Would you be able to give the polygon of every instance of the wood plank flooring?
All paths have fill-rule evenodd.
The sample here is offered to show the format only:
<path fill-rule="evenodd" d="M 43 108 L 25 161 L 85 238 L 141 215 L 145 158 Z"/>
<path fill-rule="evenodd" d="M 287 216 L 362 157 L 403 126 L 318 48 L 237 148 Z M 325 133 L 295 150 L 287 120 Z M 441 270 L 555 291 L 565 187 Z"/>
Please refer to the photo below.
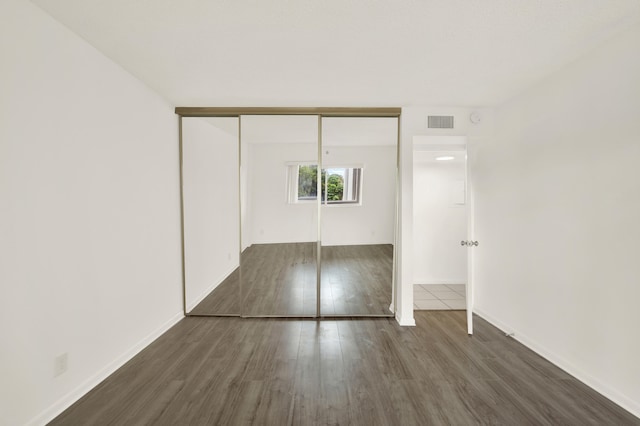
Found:
<path fill-rule="evenodd" d="M 321 295 L 321 314 L 326 315 L 391 315 L 389 308 L 392 301 L 392 278 L 393 246 L 389 244 L 384 245 L 334 246 L 322 246 Z"/>
<path fill-rule="evenodd" d="M 316 312 L 317 274 L 317 245 L 314 241 L 300 243 L 255 244 L 243 251 L 241 263 L 242 295 L 243 299 L 242 314 L 246 316 L 273 315 L 286 316 L 315 316 Z"/>
<path fill-rule="evenodd" d="M 475 318 L 476 329 L 473 337 L 467 337 L 464 311 L 420 311 L 415 313 L 417 327 L 399 327 L 394 319 L 309 320 L 219 318 L 185 318 L 53 421 L 51 425 L 467 425 L 640 425 L 640 420 L 508 337 L 479 317 Z"/>
<path fill-rule="evenodd" d="M 247 316 L 315 316 L 317 307 L 317 260 L 316 243 L 283 243 L 279 244 L 254 244 L 242 253 L 241 272 L 237 269 L 189 313 L 196 315 L 221 314 L 227 315 L 232 314 Z M 393 250 L 393 245 L 360 245 L 356 246 L 322 246 L 321 293 L 321 315 L 390 315 Z M 240 292 L 242 292 L 242 311 L 240 305 Z M 240 289 L 240 276 L 242 280 L 242 289 Z"/>

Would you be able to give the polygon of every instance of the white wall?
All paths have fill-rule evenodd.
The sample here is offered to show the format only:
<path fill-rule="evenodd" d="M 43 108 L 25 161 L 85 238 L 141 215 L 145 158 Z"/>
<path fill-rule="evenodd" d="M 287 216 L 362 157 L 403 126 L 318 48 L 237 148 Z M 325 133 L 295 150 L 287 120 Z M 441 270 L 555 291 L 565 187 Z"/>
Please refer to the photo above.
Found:
<path fill-rule="evenodd" d="M 394 231 L 396 154 L 396 146 L 347 147 L 331 146 L 324 161 L 334 165 L 362 165 L 363 170 L 362 204 L 358 205 L 323 206 L 322 217 L 323 245 L 393 244 Z M 289 203 L 287 197 L 287 162 L 317 162 L 317 146 L 312 144 L 258 143 L 250 145 L 250 204 L 252 244 L 317 241 L 317 203 Z M 337 162 L 331 163 L 333 157 Z"/>
<path fill-rule="evenodd" d="M 394 244 L 395 213 L 396 203 L 396 168 L 397 146 L 330 146 L 323 150 L 323 167 L 346 165 L 359 165 L 363 166 L 361 205 L 322 205 L 322 245 L 330 245 Z"/>
<path fill-rule="evenodd" d="M 465 165 L 464 161 L 447 162 L 416 160 L 413 168 L 414 176 L 414 284 L 464 284 L 467 280 L 467 248 L 460 246 L 460 240 L 467 240 L 467 217 L 464 199 Z M 413 154 L 419 156 L 419 151 Z"/>
<path fill-rule="evenodd" d="M 181 317 L 181 296 L 177 124 L 171 105 L 39 9 L 27 1 L 5 0 L 0 5 L 0 202 L 0 425 L 44 424 Z M 53 378 L 54 357 L 68 352 L 68 372 Z"/>
<path fill-rule="evenodd" d="M 287 162 L 315 162 L 317 158 L 317 148 L 315 144 L 299 143 L 258 143 L 249 145 L 250 164 L 249 169 L 249 190 L 248 188 L 251 244 L 279 243 L 288 242 L 317 242 L 317 207 L 316 203 L 289 204 L 287 198 Z"/>
<path fill-rule="evenodd" d="M 252 213 L 252 202 L 250 192 L 252 185 L 250 180 L 251 178 L 251 166 L 252 160 L 250 154 L 251 153 L 250 144 L 241 141 L 241 146 L 240 177 L 240 187 L 241 199 L 240 203 L 241 237 L 242 246 L 241 251 L 243 251 L 252 244 L 253 236 L 251 211 Z"/>
<path fill-rule="evenodd" d="M 314 116 L 242 116 L 242 123 L 242 222 L 243 248 L 253 243 L 269 243 L 317 241 L 317 206 L 315 202 L 290 204 L 288 200 L 288 165 L 299 162 L 316 163 L 318 158 L 318 118 Z M 325 167 L 364 166 L 362 205 L 322 206 L 322 243 L 329 245 L 371 244 L 393 244 L 394 238 L 398 119 L 394 118 L 330 118 L 322 118 L 323 163 Z"/>
<path fill-rule="evenodd" d="M 239 266 L 239 218 L 238 151 L 237 118 L 190 118 L 184 117 L 182 122 L 185 255 L 186 308 L 188 312 L 213 290 L 232 272 Z M 226 124 L 237 131 L 229 133 L 216 127 L 216 123 Z"/>
<path fill-rule="evenodd" d="M 480 243 L 477 253 L 475 310 L 507 331 L 515 332 L 515 337 L 626 408 L 640 416 L 640 340 L 638 336 L 640 288 L 640 166 L 640 27 L 636 27 L 546 79 L 497 109 L 495 138 L 489 141 L 478 151 L 473 165 L 476 201 L 476 236 Z"/>

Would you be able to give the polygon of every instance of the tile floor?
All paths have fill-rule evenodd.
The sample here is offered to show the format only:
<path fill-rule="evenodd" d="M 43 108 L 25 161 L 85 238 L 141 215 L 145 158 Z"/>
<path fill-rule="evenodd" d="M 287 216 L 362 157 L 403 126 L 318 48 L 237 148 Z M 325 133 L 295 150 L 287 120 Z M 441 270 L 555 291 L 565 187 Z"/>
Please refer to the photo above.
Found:
<path fill-rule="evenodd" d="M 414 310 L 466 310 L 465 284 L 449 284 L 445 285 L 427 284 L 416 284 L 414 287 Z"/>

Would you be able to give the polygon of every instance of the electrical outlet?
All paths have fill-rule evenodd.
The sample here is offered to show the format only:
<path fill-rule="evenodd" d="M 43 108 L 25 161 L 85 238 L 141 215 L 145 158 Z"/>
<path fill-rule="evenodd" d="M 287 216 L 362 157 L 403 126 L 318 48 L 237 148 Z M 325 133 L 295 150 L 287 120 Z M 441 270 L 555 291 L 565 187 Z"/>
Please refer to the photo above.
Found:
<path fill-rule="evenodd" d="M 54 358 L 54 377 L 57 377 L 61 375 L 67 371 L 68 367 L 68 353 L 64 353 L 60 355 L 59 355 Z"/>

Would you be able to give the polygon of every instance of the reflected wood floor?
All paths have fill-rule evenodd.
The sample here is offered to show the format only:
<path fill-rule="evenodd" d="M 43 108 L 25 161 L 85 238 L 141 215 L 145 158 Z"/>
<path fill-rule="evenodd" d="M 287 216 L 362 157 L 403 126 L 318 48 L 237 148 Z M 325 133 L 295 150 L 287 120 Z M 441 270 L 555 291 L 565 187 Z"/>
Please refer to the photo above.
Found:
<path fill-rule="evenodd" d="M 389 308 L 392 301 L 392 277 L 393 247 L 390 243 L 380 245 L 336 246 L 322 246 L 321 297 L 321 311 L 323 315 L 391 315 Z"/>
<path fill-rule="evenodd" d="M 399 327 L 394 319 L 309 320 L 218 318 L 185 318 L 53 421 L 51 425 L 447 425 L 640 425 L 640 420 L 546 361 L 480 318 L 475 317 L 476 330 L 473 337 L 467 337 L 464 311 L 420 311 L 415 313 L 417 327 Z"/>
<path fill-rule="evenodd" d="M 196 306 L 191 310 L 190 314 L 197 315 L 208 315 L 212 314 L 223 315 L 239 315 L 240 311 L 239 279 L 240 269 L 238 267 L 226 278 L 208 295 Z"/>
<path fill-rule="evenodd" d="M 317 270 L 317 244 L 313 242 L 301 242 L 299 243 L 254 244 L 242 253 L 241 262 L 242 295 L 243 299 L 242 316 L 276 315 L 285 316 L 316 316 Z"/>
<path fill-rule="evenodd" d="M 276 315 L 281 316 L 315 316 L 317 301 L 317 260 L 316 243 L 254 244 L 242 253 L 241 269 L 243 302 L 242 316 Z M 393 245 L 322 246 L 321 294 L 321 315 L 390 315 L 393 250 Z M 189 313 L 197 315 L 218 314 L 240 314 L 240 273 L 238 268 Z"/>

